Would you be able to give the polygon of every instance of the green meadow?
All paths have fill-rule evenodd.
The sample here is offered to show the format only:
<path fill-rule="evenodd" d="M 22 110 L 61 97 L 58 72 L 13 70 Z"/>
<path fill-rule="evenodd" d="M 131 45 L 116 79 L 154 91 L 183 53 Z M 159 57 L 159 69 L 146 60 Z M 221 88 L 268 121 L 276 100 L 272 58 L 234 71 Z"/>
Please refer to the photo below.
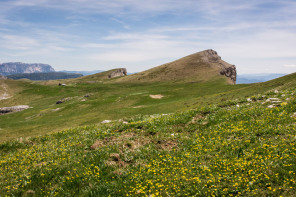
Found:
<path fill-rule="evenodd" d="M 33 107 L 24 111 L 0 116 L 1 139 L 0 150 L 0 196 L 294 196 L 296 192 L 295 174 L 296 170 L 295 148 L 296 138 L 296 82 L 295 73 L 278 79 L 263 83 L 243 85 L 225 85 L 221 79 L 198 83 L 114 83 L 78 81 L 62 86 L 21 81 L 5 81 L 9 87 L 15 87 L 14 98 L 1 101 L 1 106 L 26 104 Z M 153 99 L 149 95 L 163 95 L 162 99 Z M 113 120 L 103 125 L 102 120 Z M 64 100 L 60 105 L 55 103 L 59 100 Z"/>

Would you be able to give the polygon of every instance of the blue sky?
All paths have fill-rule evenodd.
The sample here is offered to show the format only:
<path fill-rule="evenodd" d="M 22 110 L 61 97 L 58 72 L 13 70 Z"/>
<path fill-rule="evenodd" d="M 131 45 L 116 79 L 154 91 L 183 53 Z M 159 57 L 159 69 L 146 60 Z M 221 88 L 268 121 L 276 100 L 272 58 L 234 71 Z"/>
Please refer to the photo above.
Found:
<path fill-rule="evenodd" d="M 139 72 L 205 49 L 215 49 L 222 59 L 236 66 L 239 74 L 256 73 L 287 73 L 296 72 L 296 0 L 290 0 L 185 0 L 80 0 L 0 0 L 0 63 L 7 62 L 46 63 L 51 65 L 57 70 L 107 70 L 119 67 L 126 67 L 129 72 Z"/>

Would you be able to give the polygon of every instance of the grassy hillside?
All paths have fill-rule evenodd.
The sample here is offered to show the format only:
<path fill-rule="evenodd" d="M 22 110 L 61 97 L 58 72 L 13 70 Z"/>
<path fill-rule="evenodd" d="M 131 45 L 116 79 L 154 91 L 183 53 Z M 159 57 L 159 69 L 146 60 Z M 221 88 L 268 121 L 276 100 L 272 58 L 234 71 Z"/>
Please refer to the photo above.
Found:
<path fill-rule="evenodd" d="M 294 74 L 270 82 L 248 85 L 225 85 L 224 79 L 200 83 L 192 83 L 188 82 L 180 83 L 142 83 L 138 84 L 126 83 L 113 83 L 95 82 L 83 79 L 80 81 L 68 81 L 66 86 L 58 86 L 59 81 L 41 82 L 43 83 L 24 81 L 0 80 L 0 87 L 6 87 L 8 93 L 11 98 L 5 100 L 1 100 L 0 107 L 20 105 L 29 105 L 31 108 L 21 112 L 8 114 L 0 116 L 0 141 L 4 141 L 23 137 L 34 136 L 54 132 L 73 127 L 99 123 L 104 120 L 112 120 L 129 118 L 138 114 L 147 115 L 156 114 L 171 113 L 213 104 L 227 103 L 228 100 L 243 99 L 254 94 L 258 94 L 276 87 L 283 88 L 295 86 L 296 82 Z M 149 95 L 162 95 L 162 99 L 153 99 Z M 64 101 L 60 104 L 56 104 L 57 101 Z"/>
<path fill-rule="evenodd" d="M 232 86 L 226 86 L 220 81 L 216 81 L 205 83 L 171 84 L 167 83 L 159 84 L 107 84 L 98 82 L 94 83 L 85 81 L 79 83 L 67 84 L 67 86 L 58 86 L 58 82 L 53 85 L 42 85 L 25 81 L 17 81 L 7 80 L 1 82 L 14 91 L 14 86 L 18 86 L 19 91 L 15 93 L 11 93 L 12 98 L 5 100 L 1 100 L 0 107 L 20 105 L 29 105 L 31 108 L 22 112 L 3 115 L 0 116 L 0 141 L 3 141 L 20 137 L 32 136 L 60 130 L 64 128 L 68 128 L 82 125 L 95 124 L 107 119 L 111 120 L 124 118 L 139 114 L 169 113 L 188 108 L 193 103 L 198 102 L 198 98 L 240 88 Z M 163 99 L 154 99 L 149 96 L 159 94 L 163 95 Z M 56 104 L 60 99 L 65 103 Z"/>
<path fill-rule="evenodd" d="M 215 105 L 205 105 L 192 109 L 165 115 L 140 115 L 107 124 L 79 127 L 44 136 L 29 138 L 21 138 L 16 141 L 7 142 L 0 145 L 0 196 L 121 196 L 294 196 L 296 192 L 296 158 L 295 140 L 296 132 L 296 103 L 295 74 L 266 83 L 258 84 L 251 86 L 218 86 L 215 91 L 225 88 L 219 92 L 211 93 L 211 89 L 202 99 L 198 97 L 186 100 L 187 105 L 195 105 L 206 98 L 214 101 Z M 154 103 L 147 98 L 135 101 L 131 106 L 146 105 L 152 105 L 151 112 L 156 112 L 155 108 L 166 109 L 160 101 Z M 184 105 L 184 101 L 173 90 L 180 87 L 173 87 L 163 94 L 178 98 L 165 101 L 168 106 L 170 101 L 173 108 L 175 104 Z M 126 86 L 121 86 L 116 97 L 103 97 L 107 100 L 112 98 L 125 100 Z M 228 100 L 229 95 L 237 96 L 250 94 L 257 91 L 262 92 L 247 99 L 243 98 Z M 35 86 L 41 91 L 45 88 L 50 95 L 59 90 L 54 87 Z M 87 84 L 80 84 L 84 91 L 82 95 L 94 87 Z M 163 84 L 157 90 L 165 91 L 170 85 Z M 155 87 L 141 89 L 156 94 Z M 75 94 L 75 88 L 67 87 L 67 92 Z M 140 87 L 130 85 L 129 90 L 140 90 Z M 149 113 L 148 109 L 142 108 L 142 112 Z M 111 89 L 116 87 L 109 85 L 105 89 Z M 97 92 L 104 86 L 96 86 Z M 199 88 L 193 84 L 189 89 Z M 68 107 L 73 109 L 74 101 Z M 115 109 L 120 113 L 122 108 Z M 26 90 L 24 94 L 29 92 L 34 90 Z M 210 87 L 215 84 L 206 84 Z M 30 111 L 22 113 L 33 113 Z"/>
<path fill-rule="evenodd" d="M 227 79 L 227 83 L 232 84 L 232 81 L 227 78 L 227 77 L 220 75 L 221 68 L 232 66 L 224 61 L 217 55 L 215 51 L 209 50 L 198 52 L 188 56 L 181 58 L 177 60 L 142 72 L 127 76 L 122 78 L 116 79 L 116 81 L 121 82 L 132 82 L 136 83 L 143 82 L 161 82 L 165 81 L 184 82 L 203 82 L 212 80 L 223 79 Z"/>

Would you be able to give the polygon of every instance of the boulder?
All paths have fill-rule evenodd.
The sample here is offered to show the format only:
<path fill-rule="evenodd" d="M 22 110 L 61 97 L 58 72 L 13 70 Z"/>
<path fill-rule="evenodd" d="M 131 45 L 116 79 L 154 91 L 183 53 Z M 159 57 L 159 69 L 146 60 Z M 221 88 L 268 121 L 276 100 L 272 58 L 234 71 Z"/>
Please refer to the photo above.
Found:
<path fill-rule="evenodd" d="M 119 68 L 121 69 L 117 69 L 112 72 L 108 75 L 109 78 L 113 78 L 115 77 L 126 76 L 127 75 L 127 71 L 126 68 Z"/>
<path fill-rule="evenodd" d="M 19 112 L 29 108 L 31 108 L 27 105 L 21 105 L 17 106 L 7 107 L 0 108 L 0 114 L 3 114 L 15 112 Z"/>

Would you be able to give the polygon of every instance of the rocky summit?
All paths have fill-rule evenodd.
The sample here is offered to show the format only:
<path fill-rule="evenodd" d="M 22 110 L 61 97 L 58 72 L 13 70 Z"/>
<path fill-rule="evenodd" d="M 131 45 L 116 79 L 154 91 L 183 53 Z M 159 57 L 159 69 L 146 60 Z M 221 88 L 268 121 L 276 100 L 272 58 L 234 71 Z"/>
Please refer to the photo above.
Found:
<path fill-rule="evenodd" d="M 206 62 L 214 63 L 220 70 L 220 74 L 225 76 L 231 79 L 232 83 L 235 84 L 236 82 L 236 75 L 237 77 L 236 69 L 235 65 L 233 65 L 229 64 L 222 60 L 220 56 L 217 53 L 217 52 L 211 49 L 207 50 L 200 52 L 203 53 L 203 57 L 202 59 Z"/>
<path fill-rule="evenodd" d="M 164 64 L 142 72 L 127 76 L 128 77 L 120 78 L 116 81 L 135 82 L 172 82 L 172 81 L 177 82 L 204 82 L 221 78 L 225 79 L 227 84 L 236 84 L 236 68 L 235 66 L 224 61 L 221 58 L 217 53 L 217 52 L 211 49 L 201 51 L 179 59 L 175 61 Z"/>
<path fill-rule="evenodd" d="M 30 64 L 26 63 L 16 62 L 10 62 L 8 63 L 4 63 L 0 64 L 0 74 L 5 76 L 14 74 L 29 73 L 40 73 L 51 72 L 55 72 L 55 71 L 51 66 L 47 64 L 35 63 Z"/>

